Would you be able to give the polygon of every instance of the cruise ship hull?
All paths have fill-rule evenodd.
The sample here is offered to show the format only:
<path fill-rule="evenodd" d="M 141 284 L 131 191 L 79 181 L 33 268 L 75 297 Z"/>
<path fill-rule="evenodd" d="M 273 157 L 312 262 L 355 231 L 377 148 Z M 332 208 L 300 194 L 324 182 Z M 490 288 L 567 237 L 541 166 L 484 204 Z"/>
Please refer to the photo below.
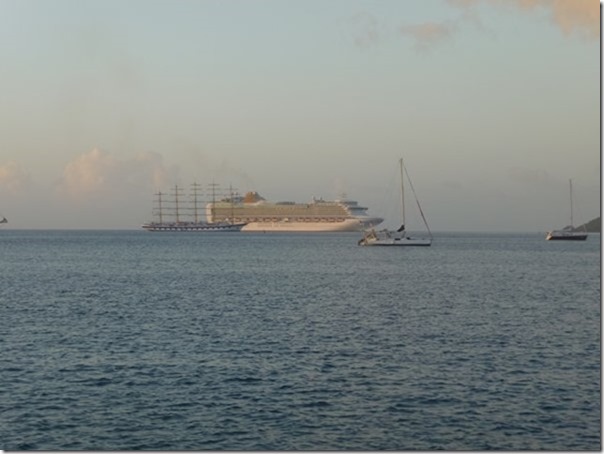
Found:
<path fill-rule="evenodd" d="M 345 219 L 340 221 L 308 222 L 289 221 L 285 220 L 273 222 L 251 222 L 245 225 L 242 229 L 243 232 L 357 232 L 378 224 L 383 220 L 379 218 L 368 218 L 366 219 Z"/>

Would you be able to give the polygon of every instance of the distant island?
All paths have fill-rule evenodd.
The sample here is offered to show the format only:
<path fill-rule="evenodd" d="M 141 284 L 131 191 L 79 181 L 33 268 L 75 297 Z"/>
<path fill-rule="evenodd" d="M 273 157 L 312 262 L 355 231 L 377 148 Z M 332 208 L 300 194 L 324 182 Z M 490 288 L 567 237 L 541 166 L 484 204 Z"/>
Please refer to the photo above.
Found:
<path fill-rule="evenodd" d="M 576 228 L 575 230 L 587 231 L 588 232 L 594 233 L 601 232 L 601 219 L 602 218 L 598 217 Z"/>

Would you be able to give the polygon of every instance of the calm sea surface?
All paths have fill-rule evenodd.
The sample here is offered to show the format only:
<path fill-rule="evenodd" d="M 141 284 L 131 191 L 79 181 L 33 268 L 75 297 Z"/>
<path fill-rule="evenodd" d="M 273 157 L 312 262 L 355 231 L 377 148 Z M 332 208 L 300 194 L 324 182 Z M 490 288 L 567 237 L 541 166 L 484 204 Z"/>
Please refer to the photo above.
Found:
<path fill-rule="evenodd" d="M 358 234 L 153 233 L 133 231 L 1 231 L 0 346 L 0 448 L 7 450 L 601 450 L 601 290 L 600 235 L 591 235 L 586 242 L 546 242 L 543 234 L 437 234 L 431 248 L 358 248 Z"/>

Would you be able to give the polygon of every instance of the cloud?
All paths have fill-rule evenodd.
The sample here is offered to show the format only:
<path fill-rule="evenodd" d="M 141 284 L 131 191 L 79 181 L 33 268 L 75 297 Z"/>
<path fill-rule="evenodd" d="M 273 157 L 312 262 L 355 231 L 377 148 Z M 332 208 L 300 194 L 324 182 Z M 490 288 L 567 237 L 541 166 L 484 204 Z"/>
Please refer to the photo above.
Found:
<path fill-rule="evenodd" d="M 600 34 L 600 5 L 598 0 L 563 0 L 543 1 L 536 2 L 543 7 L 550 7 L 552 10 L 552 18 L 555 24 L 558 25 L 564 34 L 569 35 L 575 32 L 583 34 L 587 37 L 593 39 L 598 39 Z M 521 3 L 527 3 L 519 0 L 515 0 Z"/>
<path fill-rule="evenodd" d="M 107 153 L 95 148 L 90 152 L 80 156 L 65 166 L 61 187 L 68 193 L 72 195 L 79 195 L 99 191 L 108 185 L 108 177 L 114 173 L 116 165 L 115 159 Z"/>
<path fill-rule="evenodd" d="M 15 194 L 27 188 L 31 183 L 31 178 L 17 162 L 10 161 L 0 167 L 0 187 L 4 192 L 8 192 L 12 194 Z"/>
<path fill-rule="evenodd" d="M 122 164 L 122 178 L 126 178 L 130 183 L 145 183 L 148 187 L 152 186 L 153 189 L 159 189 L 172 184 L 177 180 L 178 170 L 176 166 L 172 166 L 168 167 L 164 164 L 162 154 L 151 152 L 140 152 L 134 159 L 126 161 Z"/>
<path fill-rule="evenodd" d="M 84 197 L 96 194 L 106 195 L 111 194 L 118 195 L 121 191 L 125 195 L 130 191 L 150 191 L 156 188 L 160 188 L 175 180 L 176 168 L 168 169 L 163 163 L 162 156 L 157 153 L 149 152 L 140 153 L 132 159 L 119 159 L 110 153 L 94 147 L 91 151 L 82 154 L 67 164 L 64 169 L 62 178 L 59 185 L 59 192 L 75 197 Z"/>
<path fill-rule="evenodd" d="M 452 37 L 456 30 L 456 25 L 452 22 L 444 22 L 440 23 L 434 22 L 427 22 L 422 24 L 412 25 L 404 25 L 398 28 L 401 35 L 410 36 L 415 42 L 415 47 L 419 50 L 427 50 L 437 44 L 446 41 Z"/>
<path fill-rule="evenodd" d="M 599 0 L 448 0 L 450 5 L 466 10 L 478 4 L 485 4 L 504 7 L 512 7 L 524 12 L 531 12 L 542 9 L 550 12 L 552 22 L 566 35 L 570 35 L 576 33 L 580 34 L 590 39 L 598 39 L 600 34 L 600 4 Z"/>
<path fill-rule="evenodd" d="M 509 8 L 528 14 L 541 11 L 545 11 L 549 16 L 552 23 L 566 36 L 578 34 L 590 39 L 599 39 L 600 33 L 600 5 L 598 0 L 448 0 L 449 4 L 457 9 L 460 15 L 452 20 L 437 22 L 426 22 L 414 24 L 404 24 L 398 27 L 398 31 L 401 36 L 411 38 L 417 50 L 427 51 L 452 39 L 462 27 L 473 26 L 483 33 L 491 33 L 483 23 L 477 6 L 483 5 L 499 8 Z M 356 47 L 364 49 L 377 46 L 382 38 L 388 34 L 388 30 L 382 25 L 374 15 L 366 12 L 361 12 L 352 16 L 349 20 L 348 27 L 354 43 Z"/>

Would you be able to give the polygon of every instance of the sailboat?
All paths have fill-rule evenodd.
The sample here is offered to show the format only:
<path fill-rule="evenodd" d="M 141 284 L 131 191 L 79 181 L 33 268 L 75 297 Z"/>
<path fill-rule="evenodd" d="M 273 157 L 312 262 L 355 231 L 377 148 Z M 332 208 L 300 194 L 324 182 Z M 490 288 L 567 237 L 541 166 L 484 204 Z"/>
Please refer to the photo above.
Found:
<path fill-rule="evenodd" d="M 401 183 L 401 200 L 402 224 L 395 232 L 387 229 L 377 231 L 374 229 L 366 230 L 364 236 L 357 243 L 362 246 L 430 246 L 432 241 L 432 235 L 414 190 L 411 180 L 403 163 L 403 159 L 399 159 Z M 428 233 L 429 237 L 412 237 L 407 234 L 405 223 L 405 192 L 404 175 L 406 175 L 412 190 L 422 218 Z"/>
<path fill-rule="evenodd" d="M 585 241 L 588 235 L 586 230 L 582 231 L 576 231 L 573 222 L 573 202 L 572 183 L 572 179 L 569 179 L 570 201 L 570 225 L 566 226 L 561 230 L 553 230 L 547 233 L 546 240 L 564 240 Z M 585 229 L 585 226 L 582 227 Z"/>

